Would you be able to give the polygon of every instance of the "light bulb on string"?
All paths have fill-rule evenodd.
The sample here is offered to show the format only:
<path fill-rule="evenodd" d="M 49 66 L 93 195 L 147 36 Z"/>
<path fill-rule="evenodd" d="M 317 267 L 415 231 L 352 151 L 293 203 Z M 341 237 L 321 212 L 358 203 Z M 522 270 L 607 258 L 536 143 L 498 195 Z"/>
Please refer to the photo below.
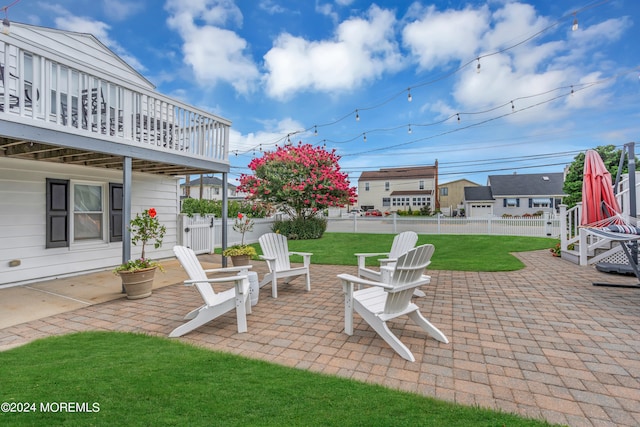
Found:
<path fill-rule="evenodd" d="M 408 130 L 408 134 L 412 134 L 412 129 L 410 124 L 409 123 Z"/>
<path fill-rule="evenodd" d="M 481 69 L 480 59 L 479 57 L 477 58 L 478 64 L 477 62 L 476 72 L 479 73 L 480 73 Z"/>
<path fill-rule="evenodd" d="M 360 118 L 358 110 L 356 110 L 356 118 L 355 116 L 356 121 L 360 121 Z"/>
<path fill-rule="evenodd" d="M 515 111 L 515 107 L 513 101 L 511 101 L 511 107 L 513 113 Z"/>
<path fill-rule="evenodd" d="M 6 15 L 2 21 L 2 33 L 6 35 L 8 35 L 10 32 L 10 22 L 7 16 L 6 18 Z M 6 12 L 6 7 L 5 9 L 5 14 Z"/>
<path fill-rule="evenodd" d="M 314 136 L 317 136 L 318 134 L 317 126 L 314 126 Z"/>
<path fill-rule="evenodd" d="M 412 102 L 412 96 L 410 90 L 410 88 L 406 89 L 408 90 L 408 94 L 407 99 L 408 102 Z"/>
<path fill-rule="evenodd" d="M 366 133 L 363 133 L 363 138 L 364 142 L 367 142 L 367 138 Z"/>
<path fill-rule="evenodd" d="M 457 115 L 457 122 L 460 123 L 461 121 L 459 113 L 455 114 Z"/>
<path fill-rule="evenodd" d="M 574 18 L 572 26 L 572 31 L 577 31 L 579 26 L 578 25 L 578 21 L 576 16 L 574 12 Z"/>

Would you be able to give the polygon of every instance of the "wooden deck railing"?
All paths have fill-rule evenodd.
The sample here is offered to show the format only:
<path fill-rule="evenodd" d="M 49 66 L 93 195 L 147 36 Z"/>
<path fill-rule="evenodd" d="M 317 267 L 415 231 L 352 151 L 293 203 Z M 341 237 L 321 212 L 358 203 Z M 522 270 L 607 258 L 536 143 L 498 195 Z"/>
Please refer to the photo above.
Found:
<path fill-rule="evenodd" d="M 21 47 L 18 41 L 15 45 L 0 41 L 0 119 L 86 136 L 133 145 L 142 145 L 160 150 L 177 151 L 185 156 L 202 157 L 208 160 L 228 162 L 228 146 L 230 122 L 136 84 L 117 80 L 113 77 L 68 61 L 64 57 L 52 58 L 46 57 L 47 51 L 37 52 Z"/>

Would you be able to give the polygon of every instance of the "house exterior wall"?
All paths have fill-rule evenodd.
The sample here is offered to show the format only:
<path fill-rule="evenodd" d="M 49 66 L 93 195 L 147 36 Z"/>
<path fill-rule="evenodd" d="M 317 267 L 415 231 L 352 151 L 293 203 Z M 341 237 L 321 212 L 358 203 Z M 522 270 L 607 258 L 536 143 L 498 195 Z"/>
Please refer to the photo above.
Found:
<path fill-rule="evenodd" d="M 501 216 L 506 215 L 517 216 L 521 216 L 526 214 L 531 215 L 541 212 L 548 212 L 552 214 L 556 212 L 556 207 L 560 202 L 560 198 L 556 198 L 546 195 L 548 196 L 524 196 L 502 197 L 495 197 L 493 212 L 494 216 Z M 542 202 L 544 199 L 548 202 L 547 206 L 538 204 L 536 205 L 535 201 Z M 514 207 L 513 200 L 517 203 Z"/>
<path fill-rule="evenodd" d="M 435 179 L 431 177 L 427 178 L 395 179 L 382 180 L 373 179 L 360 179 L 358 182 L 358 207 L 363 208 L 367 207 L 379 210 L 383 212 L 392 212 L 400 210 L 407 210 L 410 206 L 412 210 L 419 210 L 423 205 L 418 202 L 414 204 L 414 198 L 420 198 L 425 197 L 429 206 L 433 211 L 435 204 Z M 395 192 L 401 192 L 407 194 L 399 195 L 391 195 Z M 424 194 L 425 191 L 432 191 L 428 196 Z M 421 180 L 423 183 L 423 189 L 419 188 Z M 402 203 L 407 203 L 407 198 L 409 204 L 399 204 Z M 398 200 L 401 198 L 406 200 L 404 201 Z M 395 206 L 393 200 L 396 199 Z"/>
<path fill-rule="evenodd" d="M 221 186 L 205 185 L 203 187 L 203 199 L 214 200 L 222 200 L 222 196 L 223 194 Z M 200 199 L 200 185 L 190 185 L 189 188 L 189 197 L 196 199 Z M 233 189 L 229 187 L 227 192 L 228 198 L 234 198 L 239 197 L 239 193 Z M 181 196 L 186 197 L 187 193 L 187 186 L 183 184 L 181 187 Z"/>
<path fill-rule="evenodd" d="M 465 197 L 464 192 L 464 187 L 479 186 L 478 184 L 468 180 L 462 179 L 439 185 L 438 192 L 439 190 L 439 198 L 441 210 L 445 215 L 453 216 L 453 212 L 464 208 L 464 201 Z"/>
<path fill-rule="evenodd" d="M 108 183 L 122 183 L 122 171 L 52 163 L 0 158 L 0 248 L 0 286 L 10 284 L 53 278 L 64 275 L 112 268 L 121 263 L 122 253 L 122 242 L 108 242 Z M 103 212 L 103 239 L 81 242 L 71 242 L 69 247 L 46 248 L 46 178 L 70 180 L 71 184 L 82 183 L 104 185 Z M 159 220 L 168 228 L 162 247 L 156 251 L 152 246 L 146 249 L 149 258 L 159 259 L 173 257 L 172 248 L 176 243 L 179 186 L 178 178 L 164 176 L 134 173 L 132 179 L 132 216 L 151 207 L 157 208 Z M 140 245 L 132 247 L 132 258 L 139 257 L 141 249 Z M 10 261 L 19 261 L 20 265 L 10 267 Z"/>

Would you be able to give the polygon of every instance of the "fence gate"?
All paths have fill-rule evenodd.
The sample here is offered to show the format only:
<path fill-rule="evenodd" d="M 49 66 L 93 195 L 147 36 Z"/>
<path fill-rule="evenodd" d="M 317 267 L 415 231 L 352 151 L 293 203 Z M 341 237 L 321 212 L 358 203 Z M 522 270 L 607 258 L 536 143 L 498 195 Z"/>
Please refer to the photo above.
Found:
<path fill-rule="evenodd" d="M 214 215 L 208 215 L 203 217 L 198 215 L 190 218 L 184 214 L 182 217 L 182 245 L 190 248 L 197 254 L 210 253 L 214 253 Z"/>

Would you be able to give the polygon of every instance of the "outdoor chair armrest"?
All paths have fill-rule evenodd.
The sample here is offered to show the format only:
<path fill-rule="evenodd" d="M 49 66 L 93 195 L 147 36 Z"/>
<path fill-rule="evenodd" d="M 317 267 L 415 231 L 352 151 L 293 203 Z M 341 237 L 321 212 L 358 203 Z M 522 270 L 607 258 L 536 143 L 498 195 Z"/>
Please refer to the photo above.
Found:
<path fill-rule="evenodd" d="M 308 267 L 310 264 L 310 259 L 313 254 L 312 253 L 302 252 L 289 252 L 288 256 L 295 255 L 302 256 L 303 258 L 303 263 L 305 267 Z"/>
<path fill-rule="evenodd" d="M 394 287 L 388 284 L 376 281 L 367 280 L 350 274 L 343 273 L 336 276 L 344 282 L 360 285 L 374 286 L 381 287 L 387 289 L 393 289 Z"/>
<path fill-rule="evenodd" d="M 252 265 L 246 265 L 242 266 L 239 266 L 229 267 L 210 269 L 206 269 L 204 270 L 206 274 L 213 273 L 236 272 L 247 273 L 247 270 L 252 269 Z"/>
<path fill-rule="evenodd" d="M 236 294 L 244 294 L 248 292 L 249 285 L 248 276 L 246 275 L 238 275 L 236 276 L 225 277 L 215 278 L 209 278 L 206 280 L 193 280 L 189 279 L 184 281 L 184 285 L 188 286 L 192 286 L 198 283 L 224 283 L 233 282 L 236 290 Z"/>
<path fill-rule="evenodd" d="M 366 258 L 370 257 L 381 256 L 389 256 L 389 255 L 388 251 L 387 253 L 358 253 L 354 254 L 357 258 L 358 269 L 359 268 L 365 268 Z"/>

